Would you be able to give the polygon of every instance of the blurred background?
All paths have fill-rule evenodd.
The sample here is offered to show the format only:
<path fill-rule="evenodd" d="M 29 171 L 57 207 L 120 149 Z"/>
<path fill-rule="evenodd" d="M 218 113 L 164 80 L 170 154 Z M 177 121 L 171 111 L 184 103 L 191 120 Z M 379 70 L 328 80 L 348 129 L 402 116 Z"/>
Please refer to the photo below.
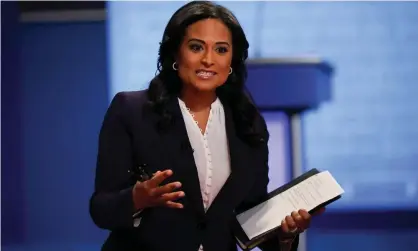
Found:
<path fill-rule="evenodd" d="M 330 171 L 346 191 L 343 198 L 328 208 L 325 214 L 314 220 L 303 241 L 301 251 L 347 251 L 351 250 L 386 251 L 393 250 L 418 251 L 418 53 L 418 2 L 221 2 L 235 13 L 246 33 L 250 44 L 249 65 L 250 71 L 249 86 L 267 121 L 272 136 L 270 143 L 270 189 L 277 187 L 301 172 L 314 168 Z M 145 89 L 156 71 L 157 52 L 164 28 L 170 17 L 184 2 L 7 2 L 1 1 L 1 14 L 1 248 L 8 251 L 37 251 L 46 250 L 76 251 L 99 250 L 107 234 L 92 223 L 88 213 L 88 203 L 93 187 L 98 135 L 103 117 L 112 97 L 120 91 Z M 297 99 L 296 106 L 289 97 Z"/>

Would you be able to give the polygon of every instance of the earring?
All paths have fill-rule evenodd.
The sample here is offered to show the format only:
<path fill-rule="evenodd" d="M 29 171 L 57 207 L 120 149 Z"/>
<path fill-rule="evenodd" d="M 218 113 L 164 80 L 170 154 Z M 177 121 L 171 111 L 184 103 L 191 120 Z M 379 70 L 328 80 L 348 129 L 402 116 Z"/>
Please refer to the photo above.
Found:
<path fill-rule="evenodd" d="M 176 67 L 177 63 L 175 61 L 172 65 L 173 70 L 176 71 L 179 69 Z"/>
<path fill-rule="evenodd" d="M 229 75 L 232 74 L 233 70 L 231 66 L 230 68 Z"/>

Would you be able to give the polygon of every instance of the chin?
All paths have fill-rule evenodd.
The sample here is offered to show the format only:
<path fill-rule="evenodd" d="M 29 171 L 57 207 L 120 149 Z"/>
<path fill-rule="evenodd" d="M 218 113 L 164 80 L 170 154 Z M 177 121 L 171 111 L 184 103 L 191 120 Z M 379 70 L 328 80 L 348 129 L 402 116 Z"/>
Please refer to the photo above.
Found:
<path fill-rule="evenodd" d="M 214 86 L 198 86 L 196 89 L 201 92 L 212 92 L 216 91 L 216 88 L 218 87 Z"/>
<path fill-rule="evenodd" d="M 206 92 L 211 92 L 216 90 L 220 85 L 215 83 L 211 83 L 208 81 L 196 81 L 194 85 L 195 89 L 199 91 Z"/>

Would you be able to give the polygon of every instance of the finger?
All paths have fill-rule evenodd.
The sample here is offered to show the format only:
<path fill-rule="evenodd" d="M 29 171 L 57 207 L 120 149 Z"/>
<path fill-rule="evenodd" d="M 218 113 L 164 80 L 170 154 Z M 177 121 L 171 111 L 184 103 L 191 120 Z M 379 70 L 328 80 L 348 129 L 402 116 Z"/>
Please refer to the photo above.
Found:
<path fill-rule="evenodd" d="M 147 187 L 154 188 L 158 186 L 167 178 L 171 176 L 173 172 L 170 170 L 164 170 L 166 171 L 158 172 L 151 178 L 151 179 L 147 181 L 148 185 L 149 186 Z"/>
<path fill-rule="evenodd" d="M 298 211 L 299 214 L 304 220 L 308 220 L 307 221 L 311 219 L 311 216 L 306 210 L 302 209 Z"/>
<path fill-rule="evenodd" d="M 167 193 L 166 193 L 160 196 L 157 201 L 159 202 L 157 203 L 163 204 L 168 201 L 174 201 L 179 199 L 185 196 L 185 193 L 182 191 L 177 191 L 179 192 Z"/>
<path fill-rule="evenodd" d="M 283 233 L 288 233 L 289 232 L 289 228 L 285 220 L 282 220 L 281 224 L 281 228 Z"/>
<path fill-rule="evenodd" d="M 303 219 L 303 217 L 297 212 L 295 211 L 291 213 L 292 218 L 294 221 L 296 225 L 299 229 L 299 230 L 304 231 L 306 229 L 309 222 Z"/>
<path fill-rule="evenodd" d="M 180 203 L 170 201 L 166 201 L 165 204 L 167 207 L 172 208 L 176 208 L 180 209 L 183 208 L 183 205 Z"/>
<path fill-rule="evenodd" d="M 151 196 L 159 196 L 163 194 L 172 192 L 176 189 L 180 188 L 182 184 L 179 182 L 173 182 L 160 187 L 154 188 L 151 193 Z"/>
<path fill-rule="evenodd" d="M 297 228 L 297 226 L 295 222 L 291 216 L 286 216 L 286 218 L 285 219 L 288 226 L 290 232 Z"/>

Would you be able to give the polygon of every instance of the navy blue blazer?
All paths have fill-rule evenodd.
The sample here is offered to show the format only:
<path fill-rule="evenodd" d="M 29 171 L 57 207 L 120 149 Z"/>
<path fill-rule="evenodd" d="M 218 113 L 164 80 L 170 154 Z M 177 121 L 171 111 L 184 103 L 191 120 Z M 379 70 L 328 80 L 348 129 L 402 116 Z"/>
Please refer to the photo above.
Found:
<path fill-rule="evenodd" d="M 206 213 L 203 206 L 197 171 L 187 133 L 178 102 L 176 97 L 169 101 L 166 108 L 173 116 L 173 123 L 162 131 L 156 126 L 162 117 L 148 106 L 147 91 L 119 92 L 112 101 L 107 111 L 100 131 L 94 193 L 90 201 L 90 214 L 97 227 L 110 230 L 110 234 L 102 247 L 102 251 L 197 251 L 201 243 L 206 251 L 237 251 L 236 241 L 231 230 L 231 222 L 235 214 L 251 207 L 261 201 L 267 195 L 268 173 L 268 134 L 265 122 L 261 116 L 256 123 L 265 133 L 264 143 L 257 147 L 251 146 L 241 140 L 236 134 L 231 109 L 224 103 L 227 136 L 228 138 L 232 173 Z M 184 209 L 174 209 L 163 207 L 157 207 L 144 210 L 139 227 L 134 227 L 132 218 L 134 211 L 132 190 L 135 180 L 129 171 L 133 167 L 145 163 L 150 173 L 167 169 L 173 170 L 173 175 L 163 183 L 180 181 L 186 196 L 179 201 L 184 205 Z M 278 238 L 273 238 L 259 246 L 265 251 L 280 251 Z M 296 250 L 298 243 L 296 239 L 291 250 Z"/>

